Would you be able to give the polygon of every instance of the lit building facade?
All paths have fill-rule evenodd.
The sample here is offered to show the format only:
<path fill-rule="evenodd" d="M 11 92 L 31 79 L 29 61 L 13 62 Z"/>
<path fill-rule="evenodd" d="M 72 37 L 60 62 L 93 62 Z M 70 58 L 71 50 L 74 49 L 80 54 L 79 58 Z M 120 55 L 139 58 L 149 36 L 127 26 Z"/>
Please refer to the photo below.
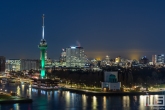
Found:
<path fill-rule="evenodd" d="M 63 67 L 66 66 L 66 50 L 64 49 L 62 49 L 62 52 L 60 58 L 60 63 L 59 61 L 60 65 L 61 66 Z"/>
<path fill-rule="evenodd" d="M 84 67 L 86 62 L 86 55 L 85 55 L 83 47 L 68 47 L 70 48 L 66 48 L 66 66 L 69 67 Z"/>
<path fill-rule="evenodd" d="M 101 61 L 101 65 L 102 67 L 106 66 L 110 66 L 111 65 L 110 58 L 107 54 L 105 58 L 105 59 Z"/>
<path fill-rule="evenodd" d="M 119 91 L 121 87 L 121 82 L 118 82 L 118 72 L 116 71 L 109 71 L 111 72 L 105 71 L 104 74 L 104 82 L 101 83 L 102 90 L 107 91 L 107 90 L 110 91 Z"/>
<path fill-rule="evenodd" d="M 120 63 L 121 61 L 121 57 L 120 56 L 116 58 L 115 59 L 115 63 Z"/>
<path fill-rule="evenodd" d="M 154 65 L 157 65 L 164 64 L 164 54 L 160 54 L 162 55 L 152 55 L 152 61 Z"/>
<path fill-rule="evenodd" d="M 40 61 L 39 60 L 25 59 L 10 59 L 6 60 L 6 65 L 5 63 L 6 67 L 6 69 L 5 67 L 6 71 L 18 71 L 29 70 L 33 69 L 34 70 L 38 70 L 39 68 Z"/>
<path fill-rule="evenodd" d="M 7 60 L 6 61 L 6 71 L 20 71 L 21 69 L 20 70 L 21 66 L 21 60 L 19 59 L 9 59 Z"/>

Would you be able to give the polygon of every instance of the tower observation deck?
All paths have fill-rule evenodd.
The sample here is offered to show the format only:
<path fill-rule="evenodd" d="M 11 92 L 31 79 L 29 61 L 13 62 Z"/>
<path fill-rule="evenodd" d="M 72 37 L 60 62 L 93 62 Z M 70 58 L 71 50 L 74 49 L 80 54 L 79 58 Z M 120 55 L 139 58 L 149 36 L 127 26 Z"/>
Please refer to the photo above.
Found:
<path fill-rule="evenodd" d="M 40 48 L 41 54 L 40 55 L 42 56 L 40 57 L 41 59 L 41 71 L 40 76 L 41 78 L 45 78 L 45 55 L 47 47 L 47 43 L 45 39 L 44 38 L 44 13 L 42 17 L 43 18 L 43 22 L 42 31 L 42 38 L 39 45 L 38 46 L 39 50 Z"/>

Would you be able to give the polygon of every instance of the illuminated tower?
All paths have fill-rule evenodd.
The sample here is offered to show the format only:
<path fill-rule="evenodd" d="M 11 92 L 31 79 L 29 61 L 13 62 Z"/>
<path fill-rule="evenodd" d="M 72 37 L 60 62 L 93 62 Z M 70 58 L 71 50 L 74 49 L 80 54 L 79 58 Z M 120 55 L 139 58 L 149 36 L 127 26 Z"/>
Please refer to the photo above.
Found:
<path fill-rule="evenodd" d="M 40 55 L 41 61 L 41 75 L 40 73 L 41 78 L 44 78 L 45 76 L 45 53 L 47 48 L 47 44 L 45 39 L 44 38 L 44 13 L 42 17 L 43 18 L 43 22 L 42 31 L 42 38 L 38 47 L 40 48 L 41 54 L 40 53 L 41 57 Z"/>

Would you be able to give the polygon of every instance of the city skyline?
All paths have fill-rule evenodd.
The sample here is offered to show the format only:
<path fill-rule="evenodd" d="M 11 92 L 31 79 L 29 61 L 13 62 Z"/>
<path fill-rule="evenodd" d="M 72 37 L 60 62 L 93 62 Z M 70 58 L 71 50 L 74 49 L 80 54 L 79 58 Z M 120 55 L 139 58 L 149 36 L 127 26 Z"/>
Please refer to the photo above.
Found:
<path fill-rule="evenodd" d="M 62 48 L 66 48 L 72 46 L 80 45 L 84 48 L 88 58 L 99 58 L 101 59 L 108 55 L 112 58 L 119 56 L 126 58 L 134 59 L 138 59 L 143 56 L 147 56 L 150 60 L 153 54 L 161 54 L 165 53 L 164 47 L 163 43 L 165 34 L 164 32 L 165 28 L 165 16 L 164 14 L 165 8 L 163 5 L 165 2 L 163 1 L 151 1 L 149 2 L 145 1 L 123 2 L 112 1 L 114 2 L 106 1 L 76 1 L 52 2 L 48 1 L 32 2 L 20 2 L 16 1 L 8 3 L 4 1 L 0 3 L 1 11 L 0 32 L 0 36 L 3 42 L 1 42 L 1 55 L 2 55 L 8 58 L 35 58 L 39 59 L 40 53 L 37 47 L 38 44 L 42 35 L 42 24 L 41 16 L 44 12 L 47 20 L 45 23 L 45 37 L 49 46 L 48 51 L 48 58 L 56 59 L 59 58 Z"/>

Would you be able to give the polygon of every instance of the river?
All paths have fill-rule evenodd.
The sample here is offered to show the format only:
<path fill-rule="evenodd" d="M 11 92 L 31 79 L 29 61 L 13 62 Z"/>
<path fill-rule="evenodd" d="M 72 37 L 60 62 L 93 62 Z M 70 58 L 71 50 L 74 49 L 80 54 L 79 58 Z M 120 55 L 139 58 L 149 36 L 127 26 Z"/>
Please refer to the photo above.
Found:
<path fill-rule="evenodd" d="M 5 104 L 1 104 L 0 106 L 0 110 L 151 110 L 155 108 L 151 107 L 146 107 L 144 102 L 145 98 L 145 96 L 144 95 L 132 96 L 88 96 L 84 94 L 71 93 L 70 91 L 57 91 L 59 90 L 51 91 L 39 90 L 29 87 L 29 85 L 12 84 L 8 84 L 4 86 L 1 85 L 0 88 L 3 91 L 7 90 L 6 91 L 8 92 L 13 91 L 11 92 L 16 92 L 21 96 L 22 96 L 26 97 L 27 95 L 34 100 L 33 101 L 32 103 L 25 103 Z M 165 108 L 161 108 L 164 109 L 165 109 Z"/>

